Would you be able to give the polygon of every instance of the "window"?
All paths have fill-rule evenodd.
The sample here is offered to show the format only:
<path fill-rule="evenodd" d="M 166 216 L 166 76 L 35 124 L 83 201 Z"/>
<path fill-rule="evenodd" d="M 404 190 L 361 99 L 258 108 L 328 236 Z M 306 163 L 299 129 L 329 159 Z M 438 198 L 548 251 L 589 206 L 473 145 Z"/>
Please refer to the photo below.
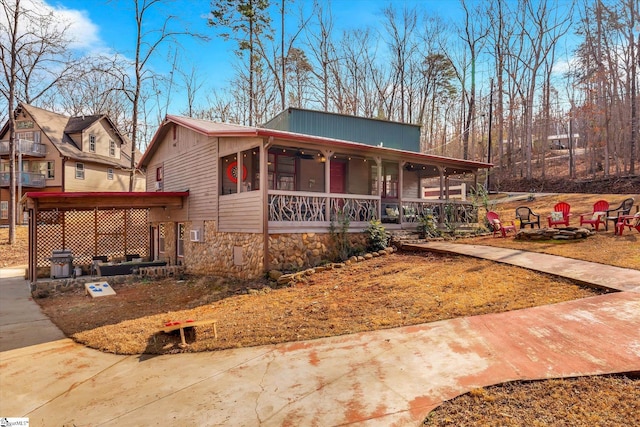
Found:
<path fill-rule="evenodd" d="M 109 144 L 109 156 L 112 157 L 116 157 L 116 145 L 114 141 L 110 139 Z"/>
<path fill-rule="evenodd" d="M 164 253 L 165 251 L 165 228 L 164 224 L 159 224 L 158 229 L 158 252 L 160 253 Z"/>
<path fill-rule="evenodd" d="M 114 178 L 113 170 L 112 168 L 108 168 L 107 171 L 107 179 L 109 180 L 113 180 Z"/>
<path fill-rule="evenodd" d="M 184 243 L 185 225 L 182 223 L 178 223 L 177 226 L 177 246 L 176 248 L 178 257 L 184 257 Z"/>
<path fill-rule="evenodd" d="M 95 135 L 91 134 L 89 136 L 89 151 L 95 153 L 96 149 L 96 139 Z"/>
<path fill-rule="evenodd" d="M 295 191 L 296 173 L 296 158 L 293 153 L 291 153 L 285 149 L 274 149 L 269 152 L 268 161 L 268 179 L 269 189 Z"/>
<path fill-rule="evenodd" d="M 84 179 L 85 177 L 85 173 L 84 164 L 82 163 L 76 163 L 75 176 L 76 179 Z"/>
<path fill-rule="evenodd" d="M 40 133 L 38 132 L 17 132 L 16 135 L 16 139 L 21 140 L 29 141 L 35 143 L 40 143 Z"/>
<path fill-rule="evenodd" d="M 381 198 L 398 198 L 399 169 L 398 164 L 384 162 L 382 166 L 382 191 Z M 372 181 L 372 194 L 377 191 L 377 165 L 372 165 L 371 173 Z"/>
<path fill-rule="evenodd" d="M 0 201 L 0 219 L 8 219 L 8 201 Z"/>
<path fill-rule="evenodd" d="M 160 166 L 156 168 L 156 181 L 161 182 L 163 179 L 163 168 L 164 167 Z"/>
<path fill-rule="evenodd" d="M 55 177 L 55 162 L 53 161 L 47 161 L 46 175 L 46 179 L 54 179 Z"/>

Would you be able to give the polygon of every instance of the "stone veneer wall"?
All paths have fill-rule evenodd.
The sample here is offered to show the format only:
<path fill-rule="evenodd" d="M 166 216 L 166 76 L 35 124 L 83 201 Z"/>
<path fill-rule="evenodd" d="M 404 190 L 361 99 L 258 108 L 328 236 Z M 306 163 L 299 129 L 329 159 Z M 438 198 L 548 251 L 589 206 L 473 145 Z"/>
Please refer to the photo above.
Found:
<path fill-rule="evenodd" d="M 264 274 L 263 261 L 263 234 L 247 233 L 238 233 L 218 232 L 214 221 L 205 221 L 203 228 L 203 237 L 201 242 L 191 242 L 189 238 L 189 232 L 192 223 L 185 222 L 186 229 L 184 247 L 186 272 L 192 274 L 236 277 L 242 279 L 248 279 L 260 277 Z"/>
<path fill-rule="evenodd" d="M 191 242 L 188 235 L 193 223 L 185 222 L 184 261 L 186 273 L 200 275 L 230 276 L 245 279 L 261 277 L 265 273 L 263 262 L 263 235 L 254 233 L 238 233 L 218 232 L 214 221 L 205 221 L 201 228 L 203 232 L 202 242 Z M 332 236 L 328 233 L 293 233 L 269 235 L 269 249 L 270 269 L 287 270 L 298 270 L 319 265 L 323 261 L 332 260 L 334 252 Z M 171 263 L 175 262 L 176 223 L 165 223 L 165 253 L 160 257 Z M 352 246 L 364 251 L 366 247 L 366 236 L 362 233 L 350 233 L 348 238 Z M 236 259 L 234 253 L 241 256 Z"/>
<path fill-rule="evenodd" d="M 330 260 L 334 252 L 334 245 L 332 237 L 329 233 L 324 234 L 316 233 L 298 233 L 294 234 L 277 234 L 269 236 L 269 250 L 270 268 L 280 270 L 299 270 L 305 267 L 313 267 L 318 265 L 323 261 Z M 348 234 L 348 239 L 353 247 L 366 250 L 366 236 L 361 233 Z"/>

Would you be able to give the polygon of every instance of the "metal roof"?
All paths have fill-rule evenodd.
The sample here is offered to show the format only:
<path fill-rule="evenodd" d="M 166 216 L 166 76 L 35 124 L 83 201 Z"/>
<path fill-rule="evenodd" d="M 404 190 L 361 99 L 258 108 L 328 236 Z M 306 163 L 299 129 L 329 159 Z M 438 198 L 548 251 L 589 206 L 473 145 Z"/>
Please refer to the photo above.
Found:
<path fill-rule="evenodd" d="M 157 145 L 169 130 L 172 124 L 180 125 L 203 135 L 217 137 L 241 137 L 276 138 L 288 141 L 312 144 L 325 148 L 338 147 L 355 151 L 359 151 L 371 156 L 378 155 L 404 159 L 413 162 L 423 162 L 439 164 L 447 167 L 476 169 L 483 168 L 490 168 L 494 164 L 464 160 L 384 147 L 371 146 L 366 144 L 330 138 L 271 129 L 230 124 L 179 116 L 168 115 L 157 131 L 140 161 L 140 166 L 146 166 L 148 161 L 157 149 Z"/>
<path fill-rule="evenodd" d="M 187 190 L 183 192 L 26 192 L 20 202 L 30 208 L 36 207 L 40 210 L 55 209 L 83 209 L 106 208 L 130 208 L 135 209 L 157 207 L 182 207 L 184 199 L 190 194 Z"/>

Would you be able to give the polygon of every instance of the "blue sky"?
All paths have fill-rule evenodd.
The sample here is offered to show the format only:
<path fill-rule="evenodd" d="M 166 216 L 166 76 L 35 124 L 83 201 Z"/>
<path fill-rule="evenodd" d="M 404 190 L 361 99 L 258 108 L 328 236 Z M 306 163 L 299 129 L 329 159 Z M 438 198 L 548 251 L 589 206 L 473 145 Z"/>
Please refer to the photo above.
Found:
<path fill-rule="evenodd" d="M 135 46 L 135 26 L 133 0 L 42 0 L 48 5 L 73 22 L 71 32 L 77 39 L 75 46 L 85 52 L 116 52 L 133 59 Z M 207 25 L 206 17 L 210 10 L 210 0 L 176 0 L 165 5 L 154 9 L 147 23 L 161 25 L 168 13 L 174 15 L 191 30 L 209 36 L 210 40 L 205 42 L 186 37 L 179 39 L 182 48 L 178 55 L 178 61 L 182 68 L 187 71 L 196 65 L 200 78 L 206 79 L 205 86 L 207 91 L 224 88 L 232 75 L 231 67 L 235 59 L 233 51 L 235 43 L 223 41 L 212 28 Z M 381 9 L 390 4 L 390 0 L 334 0 L 330 2 L 337 35 L 344 29 L 359 28 L 380 23 Z M 460 13 L 458 0 L 395 0 L 391 3 L 398 9 L 405 5 L 410 6 L 418 6 L 422 10 L 447 18 Z M 152 59 L 151 66 L 160 71 L 169 71 L 170 65 L 166 51 L 164 48 Z M 288 7 L 296 12 L 300 6 L 310 11 L 312 0 L 296 0 Z M 297 19 L 295 13 L 287 17 L 293 25 Z M 168 111 L 175 114 L 180 111 Z"/>

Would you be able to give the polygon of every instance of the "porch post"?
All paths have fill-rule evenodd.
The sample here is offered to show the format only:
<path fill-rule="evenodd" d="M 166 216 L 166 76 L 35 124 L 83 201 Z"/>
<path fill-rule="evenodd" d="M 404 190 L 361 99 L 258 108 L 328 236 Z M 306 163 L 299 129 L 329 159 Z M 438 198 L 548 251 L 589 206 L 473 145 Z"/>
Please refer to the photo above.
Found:
<path fill-rule="evenodd" d="M 406 161 L 399 161 L 399 167 L 398 198 L 398 202 L 399 220 L 401 225 L 404 219 L 403 208 L 403 186 L 404 168 L 405 164 L 406 166 Z"/>
<path fill-rule="evenodd" d="M 381 214 L 382 206 L 382 202 L 381 198 L 382 194 L 382 157 L 373 157 L 377 167 L 376 169 L 377 177 L 377 184 L 376 195 L 380 198 L 380 202 L 378 205 L 377 214 L 377 218 L 381 220 L 382 216 Z"/>
<path fill-rule="evenodd" d="M 444 194 L 445 186 L 445 175 L 446 167 L 438 166 L 440 177 L 440 186 L 439 207 L 440 213 L 438 216 L 438 223 L 441 224 L 444 222 L 444 205 L 443 201 L 445 197 L 445 192 Z"/>
<path fill-rule="evenodd" d="M 37 280 L 37 211 L 37 201 L 34 200 L 34 205 L 33 209 L 29 209 L 29 226 L 28 237 L 29 241 L 28 246 L 29 257 L 28 262 L 29 263 L 28 270 L 28 278 L 30 283 L 35 283 Z"/>
<path fill-rule="evenodd" d="M 265 272 L 270 270 L 269 259 L 269 233 L 268 229 L 269 211 L 268 180 L 267 182 L 268 168 L 268 150 L 273 142 L 273 137 L 269 137 L 268 141 L 260 145 L 260 164 L 259 168 L 260 174 L 260 179 L 259 184 L 262 191 L 263 203 L 263 210 L 262 214 L 263 218 L 263 269 Z"/>
<path fill-rule="evenodd" d="M 331 200 L 331 196 L 330 192 L 331 186 L 330 166 L 332 157 L 335 152 L 330 150 L 323 150 L 322 153 L 325 157 L 326 161 L 324 166 L 325 178 L 325 186 L 324 190 L 327 195 L 325 203 L 325 217 L 327 221 L 331 221 L 331 205 L 330 207 Z"/>

